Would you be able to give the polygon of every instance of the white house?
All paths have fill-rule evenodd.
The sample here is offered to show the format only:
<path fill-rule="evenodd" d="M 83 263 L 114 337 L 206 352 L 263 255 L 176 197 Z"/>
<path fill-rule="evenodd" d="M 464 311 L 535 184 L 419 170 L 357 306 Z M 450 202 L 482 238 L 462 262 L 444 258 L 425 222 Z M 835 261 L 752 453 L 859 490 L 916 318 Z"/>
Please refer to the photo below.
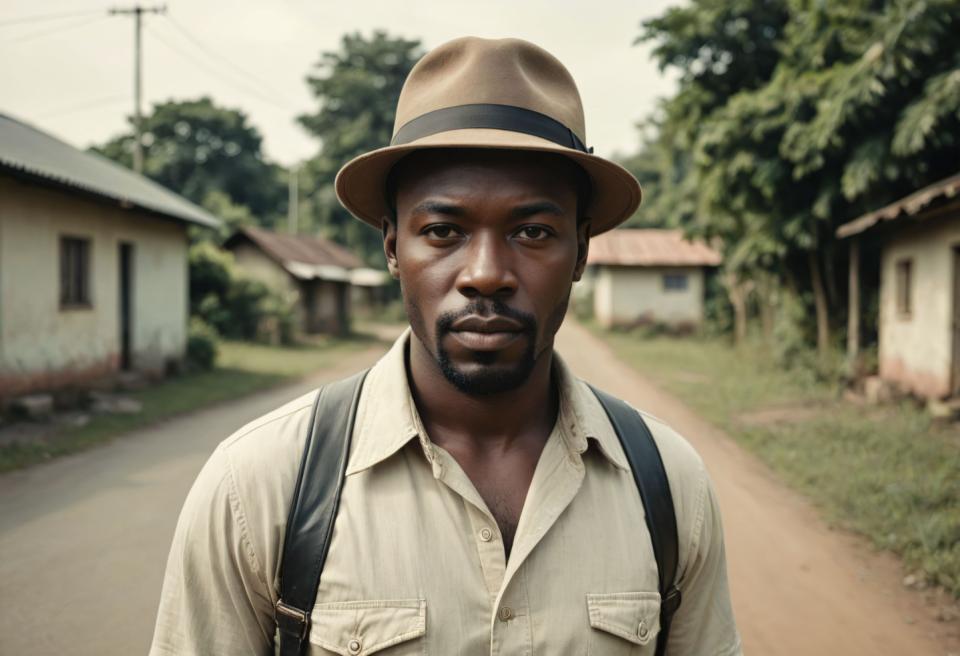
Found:
<path fill-rule="evenodd" d="M 680 230 L 644 229 L 615 229 L 590 240 L 588 259 L 588 269 L 583 290 L 577 290 L 581 295 L 592 292 L 594 315 L 600 324 L 607 327 L 640 323 L 659 323 L 682 327 L 693 327 L 702 323 L 704 314 L 705 268 L 718 266 L 721 262 L 721 255 L 702 242 L 685 240 Z"/>
<path fill-rule="evenodd" d="M 75 385 L 125 369 L 159 373 L 184 355 L 188 314 L 187 226 L 192 225 L 215 227 L 219 221 L 196 205 L 140 175 L 92 153 L 81 151 L 19 120 L 0 113 L 0 399 L 26 392 Z"/>
<path fill-rule="evenodd" d="M 879 376 L 921 397 L 936 399 L 960 395 L 960 178 L 960 173 L 929 186 L 883 208 L 860 217 L 836 230 L 838 237 L 851 239 L 849 333 L 848 352 L 855 357 L 859 348 L 860 318 L 859 258 L 861 240 L 867 239 L 880 241 L 879 358 Z"/>

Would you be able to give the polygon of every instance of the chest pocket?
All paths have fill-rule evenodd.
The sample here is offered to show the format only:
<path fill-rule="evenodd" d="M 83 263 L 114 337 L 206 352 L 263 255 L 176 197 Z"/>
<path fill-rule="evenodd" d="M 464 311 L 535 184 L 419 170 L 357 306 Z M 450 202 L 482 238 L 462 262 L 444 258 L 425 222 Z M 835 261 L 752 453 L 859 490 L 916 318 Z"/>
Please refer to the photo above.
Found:
<path fill-rule="evenodd" d="M 588 643 L 588 654 L 592 656 L 647 656 L 655 653 L 657 637 L 659 633 L 660 595 L 656 592 L 625 592 L 623 593 L 587 594 L 587 607 L 591 631 Z"/>
<path fill-rule="evenodd" d="M 311 651 L 316 654 L 338 654 L 342 656 L 363 656 L 382 652 L 384 656 L 408 656 L 426 654 L 425 634 L 426 630 L 426 601 L 421 599 L 337 602 L 318 604 L 313 608 L 309 638 L 311 645 L 322 649 Z"/>

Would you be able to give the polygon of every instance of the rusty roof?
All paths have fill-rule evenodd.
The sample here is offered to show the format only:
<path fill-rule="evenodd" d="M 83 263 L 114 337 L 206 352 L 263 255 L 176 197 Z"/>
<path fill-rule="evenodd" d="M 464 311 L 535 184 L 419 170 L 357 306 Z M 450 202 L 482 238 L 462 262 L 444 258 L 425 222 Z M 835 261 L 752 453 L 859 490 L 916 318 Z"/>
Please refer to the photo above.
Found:
<path fill-rule="evenodd" d="M 295 235 L 272 232 L 258 227 L 244 227 L 232 235 L 224 244 L 225 248 L 229 248 L 244 239 L 248 239 L 295 277 L 303 279 L 316 278 L 349 280 L 348 271 L 364 266 L 362 261 L 352 252 L 340 245 L 318 236 Z"/>
<path fill-rule="evenodd" d="M 846 238 L 863 232 L 884 221 L 890 221 L 908 216 L 914 216 L 927 209 L 938 200 L 955 198 L 960 190 L 960 173 L 930 185 L 880 209 L 866 214 L 839 227 L 836 232 L 837 237 Z"/>
<path fill-rule="evenodd" d="M 83 194 L 116 204 L 125 209 L 137 208 L 180 221 L 208 227 L 217 227 L 221 222 L 210 213 L 176 193 L 143 176 L 95 153 L 78 149 L 53 136 L 9 115 L 0 113 L 0 170 L 32 183 L 46 185 L 76 194 Z"/>
<path fill-rule="evenodd" d="M 681 230 L 650 229 L 616 229 L 592 238 L 589 245 L 588 264 L 632 266 L 719 266 L 722 261 L 721 255 L 702 241 L 697 240 L 691 241 L 686 239 Z"/>

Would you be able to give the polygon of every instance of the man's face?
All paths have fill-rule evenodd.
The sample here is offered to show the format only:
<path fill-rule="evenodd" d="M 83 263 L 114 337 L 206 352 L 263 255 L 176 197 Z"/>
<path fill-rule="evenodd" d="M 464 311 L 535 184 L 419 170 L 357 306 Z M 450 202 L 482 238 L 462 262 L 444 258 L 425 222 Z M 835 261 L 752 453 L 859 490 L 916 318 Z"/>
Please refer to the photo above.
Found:
<path fill-rule="evenodd" d="M 391 273 L 400 280 L 406 310 L 415 336 L 436 361 L 446 378 L 463 392 L 474 395 L 498 393 L 519 387 L 528 377 L 540 357 L 549 353 L 566 311 L 572 283 L 581 276 L 586 260 L 589 222 L 577 222 L 577 181 L 574 165 L 557 156 L 521 152 L 450 150 L 417 152 L 400 163 L 396 175 L 396 221 L 386 222 L 384 247 Z"/>

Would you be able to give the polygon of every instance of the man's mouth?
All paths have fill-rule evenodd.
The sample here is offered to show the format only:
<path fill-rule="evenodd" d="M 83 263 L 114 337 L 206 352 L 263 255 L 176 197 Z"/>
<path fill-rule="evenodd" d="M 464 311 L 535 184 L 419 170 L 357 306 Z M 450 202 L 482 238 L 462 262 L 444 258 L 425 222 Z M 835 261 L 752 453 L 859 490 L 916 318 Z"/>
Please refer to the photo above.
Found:
<path fill-rule="evenodd" d="M 457 320 L 450 326 L 450 334 L 467 349 L 478 351 L 491 351 L 500 350 L 506 347 L 525 333 L 523 323 L 501 316 L 483 317 L 475 315 L 471 315 Z"/>

